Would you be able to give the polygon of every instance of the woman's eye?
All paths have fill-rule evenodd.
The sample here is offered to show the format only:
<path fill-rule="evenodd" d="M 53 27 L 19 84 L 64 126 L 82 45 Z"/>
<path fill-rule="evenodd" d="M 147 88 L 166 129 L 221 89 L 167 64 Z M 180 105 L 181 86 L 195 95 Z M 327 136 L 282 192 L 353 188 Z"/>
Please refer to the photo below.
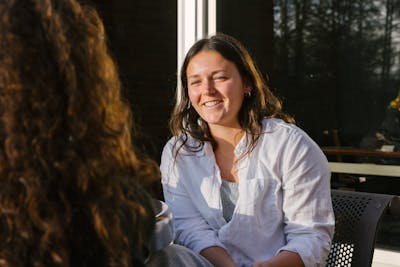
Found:
<path fill-rule="evenodd" d="M 216 80 L 223 81 L 227 79 L 227 77 L 225 76 L 218 76 L 214 78 Z"/>
<path fill-rule="evenodd" d="M 189 84 L 190 85 L 196 85 L 200 83 L 200 80 L 192 80 L 194 81 L 190 81 Z"/>

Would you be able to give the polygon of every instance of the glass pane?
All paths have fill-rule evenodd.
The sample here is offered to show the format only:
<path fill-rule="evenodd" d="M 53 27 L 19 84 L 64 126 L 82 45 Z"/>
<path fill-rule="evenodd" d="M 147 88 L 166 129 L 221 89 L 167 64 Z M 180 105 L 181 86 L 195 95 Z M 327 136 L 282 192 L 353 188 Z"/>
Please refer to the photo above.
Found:
<path fill-rule="evenodd" d="M 334 187 L 349 187 L 356 190 L 400 195 L 400 34 L 400 0 L 275 0 L 274 5 L 274 67 L 271 77 L 272 86 L 283 98 L 285 110 L 294 115 L 299 126 L 306 130 L 315 141 L 321 146 L 331 162 L 348 163 L 366 163 L 393 167 L 386 169 L 382 168 L 375 174 L 356 174 L 334 173 L 332 183 Z M 382 245 L 400 247 L 400 232 L 382 230 Z M 379 171 L 384 173 L 390 169 L 393 175 L 379 175 Z M 392 225 L 392 217 L 382 226 Z"/>
<path fill-rule="evenodd" d="M 346 146 L 376 149 L 382 144 L 395 145 L 399 151 L 400 127 L 398 114 L 400 103 L 400 99 L 395 100 L 400 92 L 399 46 L 400 34 L 399 28 L 400 2 L 393 0 L 347 0 L 316 1 L 310 0 L 296 1 L 280 0 L 274 2 L 274 41 L 275 45 L 274 72 L 274 85 L 285 98 L 286 105 L 296 116 L 299 123 L 305 126 L 321 146 Z M 374 136 L 374 132 L 380 128 L 384 131 L 380 137 Z M 376 141 L 368 140 L 368 134 Z M 388 108 L 391 103 L 392 109 Z"/>

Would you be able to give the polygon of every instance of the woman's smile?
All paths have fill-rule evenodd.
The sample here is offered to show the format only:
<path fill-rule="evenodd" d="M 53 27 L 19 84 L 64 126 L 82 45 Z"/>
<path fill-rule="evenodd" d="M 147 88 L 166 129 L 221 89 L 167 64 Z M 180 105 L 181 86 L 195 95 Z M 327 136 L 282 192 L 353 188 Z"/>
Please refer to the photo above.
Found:
<path fill-rule="evenodd" d="M 203 104 L 204 106 L 209 107 L 213 107 L 223 102 L 222 100 L 211 100 L 213 101 L 208 101 Z"/>

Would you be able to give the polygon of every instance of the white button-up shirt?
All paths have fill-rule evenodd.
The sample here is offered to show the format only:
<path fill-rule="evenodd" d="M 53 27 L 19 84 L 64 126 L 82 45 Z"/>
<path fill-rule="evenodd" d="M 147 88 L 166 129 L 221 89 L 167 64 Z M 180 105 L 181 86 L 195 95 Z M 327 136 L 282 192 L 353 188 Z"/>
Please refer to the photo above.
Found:
<path fill-rule="evenodd" d="M 332 208 L 330 192 L 330 172 L 326 157 L 312 139 L 295 125 L 286 123 L 281 120 L 269 118 L 264 120 L 262 133 L 255 148 L 237 163 L 239 186 L 239 197 L 231 220 L 227 223 L 223 217 L 220 193 L 221 178 L 211 145 L 207 142 L 198 152 L 191 152 L 183 147 L 175 158 L 174 137 L 164 147 L 161 163 L 162 181 L 165 200 L 173 212 L 176 235 L 176 242 L 198 252 L 210 246 L 220 246 L 225 248 L 238 266 L 250 266 L 255 261 L 267 260 L 282 250 L 298 252 L 306 266 L 324 266 L 329 251 L 334 229 L 334 216 Z M 235 156 L 240 157 L 246 148 L 246 134 L 235 149 Z M 189 137 L 189 144 L 196 144 L 195 140 Z"/>

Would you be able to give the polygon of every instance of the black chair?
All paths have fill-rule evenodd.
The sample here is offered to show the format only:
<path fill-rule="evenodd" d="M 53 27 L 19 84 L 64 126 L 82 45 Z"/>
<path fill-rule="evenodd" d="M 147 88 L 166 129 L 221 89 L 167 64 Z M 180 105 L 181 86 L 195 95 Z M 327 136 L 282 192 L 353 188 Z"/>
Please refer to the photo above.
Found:
<path fill-rule="evenodd" d="M 377 229 L 382 216 L 393 198 L 393 196 L 389 195 L 360 192 L 336 190 L 332 189 L 332 200 L 335 217 L 335 232 L 330 252 L 327 261 L 326 267 L 371 267 L 375 245 L 375 241 Z"/>

